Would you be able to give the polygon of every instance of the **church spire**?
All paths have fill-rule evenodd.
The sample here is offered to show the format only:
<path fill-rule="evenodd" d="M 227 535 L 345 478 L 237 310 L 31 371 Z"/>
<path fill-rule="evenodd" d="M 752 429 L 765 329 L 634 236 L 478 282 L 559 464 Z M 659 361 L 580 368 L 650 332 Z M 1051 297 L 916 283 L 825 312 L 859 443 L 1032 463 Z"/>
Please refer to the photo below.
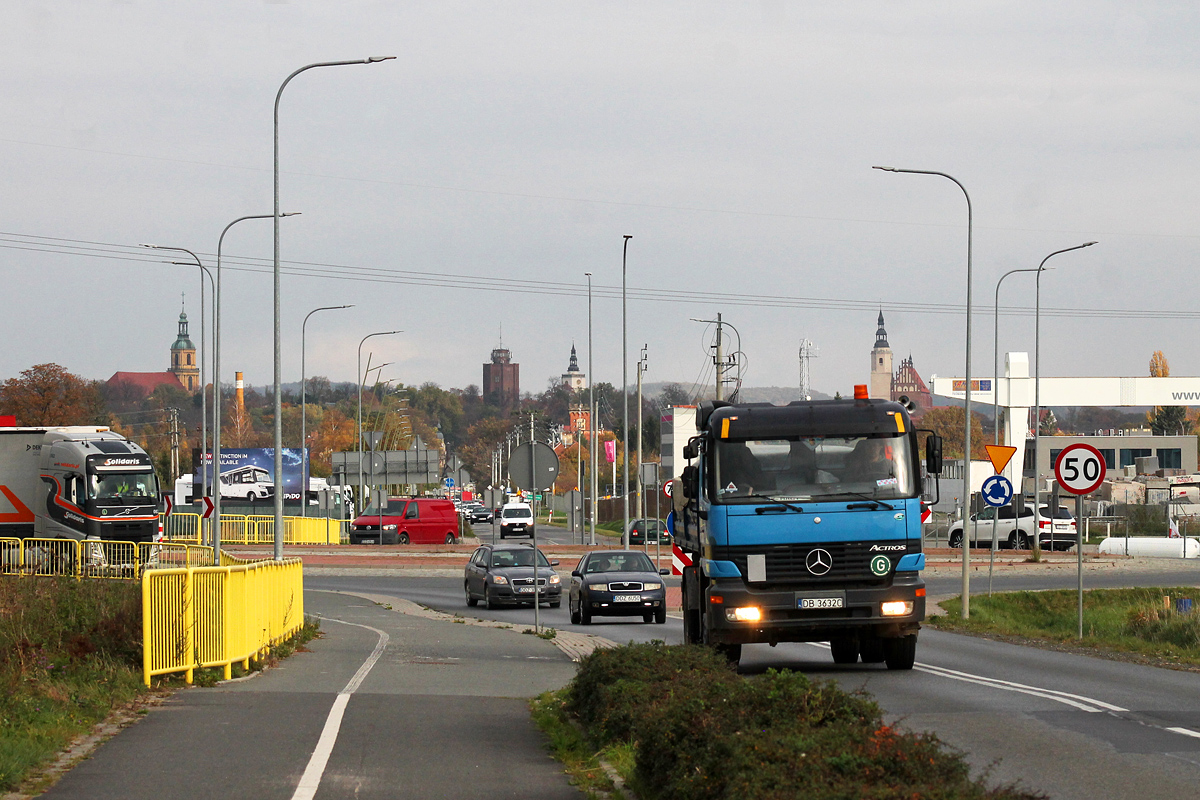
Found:
<path fill-rule="evenodd" d="M 579 367 L 576 349 L 574 343 L 572 343 L 568 372 L 579 372 Z"/>
<path fill-rule="evenodd" d="M 875 344 L 875 348 L 886 348 L 890 347 L 887 340 L 887 334 L 884 325 L 884 318 L 882 313 L 882 309 L 880 309 L 878 320 L 878 326 L 876 334 L 877 338 Z"/>

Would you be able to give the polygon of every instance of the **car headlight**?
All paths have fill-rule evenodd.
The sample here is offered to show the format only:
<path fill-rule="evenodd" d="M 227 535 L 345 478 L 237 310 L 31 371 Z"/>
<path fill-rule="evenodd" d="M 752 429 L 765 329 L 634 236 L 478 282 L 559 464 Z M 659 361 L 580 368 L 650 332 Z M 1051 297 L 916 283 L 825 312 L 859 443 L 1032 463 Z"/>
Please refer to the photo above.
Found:
<path fill-rule="evenodd" d="M 643 590 L 658 590 L 662 588 L 662 583 L 653 582 L 651 583 L 643 583 Z"/>
<path fill-rule="evenodd" d="M 549 579 L 549 585 L 557 585 L 561 583 L 561 578 L 557 575 L 552 575 Z"/>
<path fill-rule="evenodd" d="M 383 530 L 397 530 L 398 525 L 393 524 L 389 524 L 391 525 L 385 525 L 383 526 Z"/>
<path fill-rule="evenodd" d="M 501 575 L 491 575 L 490 578 L 493 583 L 499 585 L 508 585 L 508 579 Z"/>

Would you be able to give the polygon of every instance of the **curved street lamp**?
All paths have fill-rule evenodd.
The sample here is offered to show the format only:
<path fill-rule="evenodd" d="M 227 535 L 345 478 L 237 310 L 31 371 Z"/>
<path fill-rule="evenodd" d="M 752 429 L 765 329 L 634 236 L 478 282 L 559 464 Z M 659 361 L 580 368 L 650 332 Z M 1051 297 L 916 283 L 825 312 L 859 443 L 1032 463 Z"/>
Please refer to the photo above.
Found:
<path fill-rule="evenodd" d="M 279 220 L 280 216 L 279 179 L 279 107 L 282 94 L 289 82 L 299 74 L 312 68 L 376 63 L 396 58 L 392 56 L 386 56 L 344 61 L 310 63 L 292 72 L 280 85 L 274 102 L 273 193 L 273 369 L 274 416 L 273 427 L 274 467 L 274 501 L 273 556 L 275 560 L 281 560 L 283 551 L 284 525 L 283 519 L 282 438 L 281 323 L 280 238 Z"/>
<path fill-rule="evenodd" d="M 971 489 L 971 413 L 972 391 L 971 383 L 972 327 L 972 255 L 973 213 L 969 194 L 962 183 L 952 176 L 941 171 L 917 170 L 874 165 L 873 169 L 899 173 L 931 175 L 947 178 L 958 186 L 966 199 L 968 219 L 966 287 L 965 399 L 964 450 L 964 463 L 962 509 L 964 532 L 962 555 L 962 618 L 969 619 L 969 541 L 966 533 L 969 516 Z"/>
<path fill-rule="evenodd" d="M 305 358 L 306 336 L 306 327 L 309 317 L 320 311 L 353 308 L 353 304 L 330 307 L 322 307 L 314 309 L 307 314 L 302 324 L 302 363 L 301 367 L 302 413 L 302 427 L 300 444 L 301 450 L 302 471 L 301 504 L 301 516 L 306 517 L 308 501 L 307 494 L 308 485 L 306 480 L 307 474 L 305 452 L 307 447 L 306 424 L 306 370 Z"/>
<path fill-rule="evenodd" d="M 363 337 L 358 346 L 357 357 L 358 397 L 357 424 L 357 446 L 359 457 L 358 461 L 360 484 L 359 502 L 361 505 L 365 491 L 365 482 L 363 476 L 362 424 L 362 385 L 365 377 L 362 371 L 361 358 L 361 351 L 363 343 L 368 339 L 377 336 L 393 335 L 405 332 L 401 330 L 371 333 Z M 382 530 L 379 540 L 382 544 Z"/>

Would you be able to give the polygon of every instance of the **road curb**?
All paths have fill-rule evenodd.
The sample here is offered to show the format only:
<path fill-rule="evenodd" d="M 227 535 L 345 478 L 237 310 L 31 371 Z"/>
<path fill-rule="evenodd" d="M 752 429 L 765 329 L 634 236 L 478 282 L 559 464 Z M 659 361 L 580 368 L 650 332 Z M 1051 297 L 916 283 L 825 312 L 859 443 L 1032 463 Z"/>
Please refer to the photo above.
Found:
<path fill-rule="evenodd" d="M 450 623 L 511 630 L 519 634 L 533 634 L 536 630 L 531 626 L 520 626 L 509 623 L 482 619 L 433 610 L 409 600 L 395 596 L 351 591 L 314 589 L 309 591 L 313 591 L 359 597 L 399 613 Z M 599 636 L 555 629 L 555 636 L 550 641 L 576 664 L 584 657 L 598 649 L 618 647 L 618 643 Z"/>

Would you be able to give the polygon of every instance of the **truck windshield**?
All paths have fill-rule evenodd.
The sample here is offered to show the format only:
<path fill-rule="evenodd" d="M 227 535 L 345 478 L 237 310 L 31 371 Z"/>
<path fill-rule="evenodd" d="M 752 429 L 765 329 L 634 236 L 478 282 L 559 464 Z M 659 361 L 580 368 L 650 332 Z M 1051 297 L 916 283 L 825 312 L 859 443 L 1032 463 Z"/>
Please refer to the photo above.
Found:
<path fill-rule="evenodd" d="M 850 499 L 857 497 L 885 500 L 916 496 L 910 444 L 906 434 L 879 436 L 814 437 L 749 441 L 716 440 L 708 479 L 712 503 L 762 503 L 764 497 L 786 501 L 816 501 Z"/>
<path fill-rule="evenodd" d="M 157 483 L 153 472 L 107 472 L 100 474 L 93 473 L 90 477 L 89 496 L 92 499 L 104 499 L 157 497 Z"/>

